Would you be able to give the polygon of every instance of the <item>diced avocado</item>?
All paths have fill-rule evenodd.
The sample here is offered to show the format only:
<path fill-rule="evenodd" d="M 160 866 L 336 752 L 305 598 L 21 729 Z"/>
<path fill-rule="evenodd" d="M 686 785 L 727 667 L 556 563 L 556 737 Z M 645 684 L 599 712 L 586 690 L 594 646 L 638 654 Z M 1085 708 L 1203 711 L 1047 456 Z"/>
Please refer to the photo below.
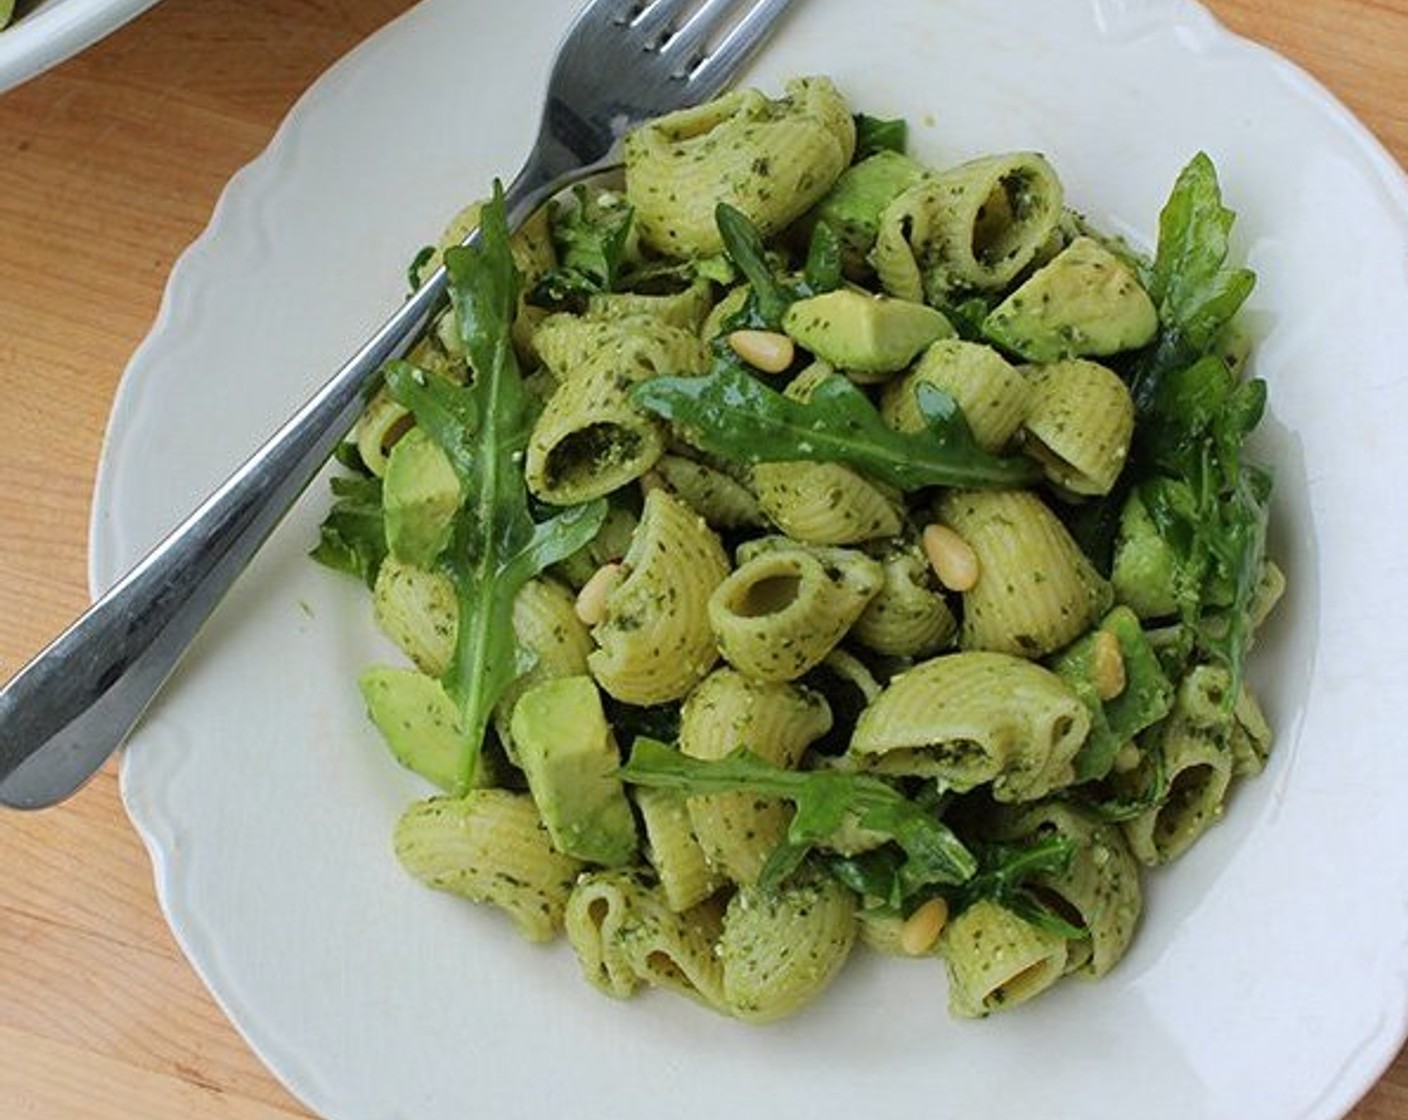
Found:
<path fill-rule="evenodd" d="M 461 499 L 459 482 L 443 450 L 421 428 L 411 428 L 395 445 L 390 455 L 383 483 L 383 501 L 387 544 L 392 554 L 404 562 L 428 568 L 448 543 Z"/>
<path fill-rule="evenodd" d="M 843 264 L 846 274 L 855 278 L 869 273 L 866 257 L 876 241 L 881 213 L 892 200 L 924 174 L 923 166 L 904 154 L 890 150 L 882 150 L 847 168 L 811 213 L 809 223 L 825 221 L 838 236 L 842 248 Z"/>
<path fill-rule="evenodd" d="M 1128 497 L 1122 510 L 1115 548 L 1111 579 L 1116 600 L 1131 607 L 1141 619 L 1156 619 L 1176 614 L 1178 607 L 1177 584 L 1179 562 L 1172 546 L 1163 538 L 1136 490 Z"/>
<path fill-rule="evenodd" d="M 793 340 L 816 356 L 841 370 L 860 373 L 893 373 L 905 368 L 936 339 L 954 336 L 954 328 L 940 311 L 923 304 L 844 288 L 794 302 L 783 316 L 782 328 Z"/>
<path fill-rule="evenodd" d="M 359 686 L 370 717 L 385 738 L 393 754 L 400 763 L 444 790 L 453 791 L 459 782 L 466 758 L 467 746 L 460 730 L 457 707 L 437 679 L 412 669 L 375 666 L 363 673 L 359 680 Z"/>
<path fill-rule="evenodd" d="M 1154 304 L 1128 266 L 1096 240 L 1081 235 L 1025 281 L 987 316 L 982 328 L 987 338 L 1033 362 L 1049 362 L 1080 356 L 1104 356 L 1143 346 L 1152 340 L 1159 326 Z"/>
<path fill-rule="evenodd" d="M 570 676 L 546 681 L 527 690 L 516 704 L 511 721 L 511 735 L 532 794 L 555 846 L 562 853 L 605 866 L 623 866 L 634 860 L 638 841 L 634 816 L 617 771 L 621 761 L 595 684 L 589 676 Z"/>

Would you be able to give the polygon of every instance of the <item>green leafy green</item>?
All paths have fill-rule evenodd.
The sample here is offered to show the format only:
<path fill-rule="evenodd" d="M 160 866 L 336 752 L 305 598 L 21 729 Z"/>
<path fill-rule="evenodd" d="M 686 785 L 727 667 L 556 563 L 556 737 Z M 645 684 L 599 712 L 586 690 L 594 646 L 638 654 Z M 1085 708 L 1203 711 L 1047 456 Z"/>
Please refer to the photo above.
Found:
<path fill-rule="evenodd" d="M 754 328 L 777 330 L 788 307 L 795 301 L 836 289 L 842 282 L 842 248 L 839 236 L 826 222 L 818 222 L 813 230 L 801 280 L 785 280 L 776 271 L 759 230 L 745 214 L 726 203 L 716 205 L 715 219 L 727 256 L 750 285 L 746 305 L 726 322 L 725 329 Z"/>
<path fill-rule="evenodd" d="M 1133 387 L 1137 406 L 1144 413 L 1151 407 L 1163 374 L 1194 362 L 1211 350 L 1220 331 L 1230 322 L 1254 289 L 1256 275 L 1247 268 L 1227 266 L 1235 214 L 1224 206 L 1215 166 L 1205 153 L 1198 153 L 1181 172 L 1160 215 L 1156 256 L 1145 277 L 1146 287 L 1158 310 L 1161 327 L 1159 338 L 1136 374 Z"/>
<path fill-rule="evenodd" d="M 1068 921 L 1048 905 L 1039 893 L 1032 889 L 1032 880 L 1039 875 L 1059 875 L 1067 870 L 1077 848 L 1071 838 L 1056 834 L 1038 836 L 1024 843 L 986 843 L 974 846 L 979 868 L 976 874 L 949 894 L 950 914 L 957 914 L 982 898 L 997 902 L 1034 925 L 1065 938 L 1076 939 L 1088 936 L 1087 930 Z"/>
<path fill-rule="evenodd" d="M 377 574 L 388 550 L 384 527 L 381 480 L 371 476 L 352 475 L 333 477 L 331 484 L 334 501 L 319 530 L 319 542 L 309 554 L 318 562 L 330 568 L 356 576 L 370 587 L 375 584 Z"/>
<path fill-rule="evenodd" d="M 1260 420 L 1265 400 L 1264 382 L 1239 380 L 1219 357 L 1210 356 L 1163 377 L 1151 408 L 1152 427 L 1142 451 L 1158 473 L 1175 478 L 1181 485 L 1146 485 L 1141 491 L 1145 506 L 1164 540 L 1172 544 L 1178 557 L 1180 618 L 1196 628 L 1201 646 L 1227 665 L 1233 675 L 1233 694 L 1240 685 L 1264 551 L 1271 487 L 1270 474 L 1244 461 L 1243 442 Z"/>
<path fill-rule="evenodd" d="M 822 381 L 807 401 L 794 400 L 768 387 L 736 363 L 723 356 L 704 377 L 658 377 L 638 385 L 631 395 L 635 404 L 678 425 L 689 440 L 707 452 L 747 464 L 804 460 L 844 462 L 878 480 L 906 489 L 935 485 L 970 487 L 1023 485 L 1036 479 L 1038 471 L 1028 459 L 993 455 L 979 447 L 960 409 L 950 396 L 930 385 L 921 386 L 915 396 L 929 426 L 920 432 L 901 432 L 888 426 L 863 391 L 840 375 Z"/>
<path fill-rule="evenodd" d="M 831 225 L 824 221 L 818 221 L 813 229 L 803 270 L 803 283 L 802 288 L 806 295 L 813 295 L 838 289 L 843 281 L 843 255 L 841 239 Z"/>
<path fill-rule="evenodd" d="M 731 321 L 730 326 L 752 326 L 770 329 L 778 327 L 787 308 L 796 297 L 777 277 L 769 260 L 760 231 L 742 212 L 722 201 L 716 206 L 715 219 L 727 255 L 742 274 L 750 287 L 747 307 Z"/>
<path fill-rule="evenodd" d="M 633 219 L 633 208 L 623 201 L 612 200 L 609 204 L 591 199 L 585 186 L 579 185 L 573 189 L 572 201 L 554 203 L 551 225 L 552 237 L 559 264 L 540 278 L 529 297 L 532 303 L 555 308 L 569 305 L 577 298 L 621 289 L 623 272 L 627 265 L 627 250 Z"/>
<path fill-rule="evenodd" d="M 1144 503 L 1164 539 L 1174 547 L 1179 561 L 1180 619 L 1194 628 L 1202 648 L 1225 664 L 1233 674 L 1235 695 L 1243 673 L 1253 601 L 1262 570 L 1271 476 L 1245 461 L 1243 445 L 1265 412 L 1266 386 L 1260 379 L 1243 380 L 1216 352 L 1218 340 L 1253 290 L 1256 276 L 1248 269 L 1228 265 L 1235 214 L 1224 205 L 1215 167 L 1206 154 L 1200 152 L 1181 173 L 1160 216 L 1158 247 L 1146 281 L 1160 313 L 1161 335 L 1134 371 L 1131 385 L 1140 422 L 1134 450 Z"/>
<path fill-rule="evenodd" d="M 1109 780 L 1070 787 L 1062 796 L 1096 819 L 1108 823 L 1118 823 L 1131 820 L 1161 805 L 1167 797 L 1169 788 L 1167 770 L 1160 745 L 1156 740 L 1142 744 L 1145 762 L 1137 773 L 1143 773 L 1145 778 L 1142 789 L 1112 789 Z"/>
<path fill-rule="evenodd" d="M 421 274 L 425 267 L 434 257 L 436 253 L 436 247 L 432 245 L 425 245 L 420 248 L 407 266 L 406 277 L 409 290 L 413 293 L 419 288 L 422 281 Z"/>
<path fill-rule="evenodd" d="M 1161 213 L 1155 258 L 1142 267 L 1144 282 L 1159 312 L 1160 330 L 1155 342 L 1137 357 L 1128 375 L 1137 415 L 1136 434 L 1123 484 L 1106 501 L 1090 504 L 1072 519 L 1072 529 L 1082 546 L 1099 559 L 1108 552 L 1124 501 L 1135 488 L 1177 561 L 1180 621 L 1192 628 L 1203 651 L 1224 663 L 1240 683 L 1250 635 L 1252 605 L 1261 574 L 1271 482 L 1270 475 L 1246 461 L 1243 443 L 1262 418 L 1267 388 L 1260 379 L 1244 380 L 1220 355 L 1218 343 L 1256 284 L 1252 271 L 1228 264 L 1235 214 L 1224 206 L 1215 166 L 1205 153 L 1199 153 L 1181 172 Z"/>
<path fill-rule="evenodd" d="M 621 771 L 622 780 L 638 785 L 670 789 L 693 795 L 740 791 L 792 801 L 795 809 L 785 840 L 768 859 L 762 878 L 763 886 L 775 885 L 794 872 L 812 849 L 824 844 L 849 822 L 891 837 L 904 853 L 903 875 L 910 884 L 959 883 L 971 878 L 978 866 L 971 854 L 932 809 L 909 799 L 879 778 L 836 771 L 799 771 L 780 769 L 743 748 L 714 761 L 694 759 L 659 741 L 642 737 L 635 740 L 629 761 Z"/>
<path fill-rule="evenodd" d="M 1121 604 L 1104 617 L 1097 628 L 1052 658 L 1048 666 L 1068 684 L 1091 713 L 1091 728 L 1075 759 L 1076 782 L 1085 782 L 1106 777 L 1118 751 L 1138 734 L 1167 715 L 1173 704 L 1174 686 L 1165 673 L 1157 654 L 1132 609 Z M 1097 642 L 1100 634 L 1112 636 L 1118 641 L 1126 682 L 1117 695 L 1102 700 L 1095 679 Z"/>
<path fill-rule="evenodd" d="M 464 739 L 459 791 L 472 787 L 484 734 L 494 705 L 517 676 L 522 663 L 514 636 L 511 611 L 518 592 L 529 580 L 589 542 L 605 517 L 605 502 L 569 507 L 544 522 L 534 522 L 521 467 L 533 413 L 511 343 L 510 328 L 516 313 L 520 279 L 511 254 L 501 191 L 498 187 L 482 214 L 479 245 L 451 248 L 445 255 L 450 291 L 473 377 L 462 387 L 401 361 L 388 364 L 385 383 L 393 397 L 412 411 L 419 426 L 440 445 L 452 465 L 466 497 L 445 559 L 456 588 L 459 608 L 456 648 L 443 682 L 458 706 Z"/>
<path fill-rule="evenodd" d="M 974 874 L 959 884 L 914 883 L 906 872 L 902 853 L 891 844 L 852 856 L 828 855 L 821 862 L 833 876 L 855 893 L 898 914 L 906 914 L 931 897 L 942 896 L 948 903 L 951 918 L 982 898 L 998 902 L 1032 923 L 1066 938 L 1087 937 L 1086 930 L 1069 922 L 1047 904 L 1029 881 L 1042 874 L 1059 874 L 1067 869 L 1076 849 L 1073 840 L 1052 834 L 1024 843 L 979 843 L 970 846 L 978 865 Z"/>
<path fill-rule="evenodd" d="M 861 113 L 854 116 L 856 128 L 856 148 L 853 160 L 858 162 L 882 150 L 894 151 L 903 154 L 907 151 L 908 128 L 906 120 L 902 118 L 880 118 Z"/>

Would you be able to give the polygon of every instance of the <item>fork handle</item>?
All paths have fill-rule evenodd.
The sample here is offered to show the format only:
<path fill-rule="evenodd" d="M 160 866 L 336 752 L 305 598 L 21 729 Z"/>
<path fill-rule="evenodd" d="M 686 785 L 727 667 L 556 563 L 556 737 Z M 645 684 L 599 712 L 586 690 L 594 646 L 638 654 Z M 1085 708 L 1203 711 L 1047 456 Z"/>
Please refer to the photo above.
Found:
<path fill-rule="evenodd" d="M 366 392 L 384 361 L 402 355 L 427 326 L 448 285 L 443 267 L 427 280 L 295 415 L 288 420 L 213 493 L 50 645 L 34 657 L 0 691 L 0 804 L 16 808 L 44 808 L 68 797 L 85 783 L 128 736 L 213 610 L 353 425 L 363 408 Z M 602 164 L 555 176 L 545 160 L 534 156 L 504 193 L 509 228 L 516 228 L 543 202 L 571 181 L 601 169 Z"/>

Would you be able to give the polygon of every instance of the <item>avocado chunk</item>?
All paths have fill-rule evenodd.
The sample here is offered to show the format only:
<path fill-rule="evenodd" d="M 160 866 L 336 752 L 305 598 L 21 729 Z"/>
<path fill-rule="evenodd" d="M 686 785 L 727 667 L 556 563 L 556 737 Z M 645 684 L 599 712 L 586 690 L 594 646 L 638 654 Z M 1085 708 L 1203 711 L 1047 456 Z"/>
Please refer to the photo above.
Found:
<path fill-rule="evenodd" d="M 881 213 L 892 200 L 924 174 L 923 166 L 904 154 L 890 150 L 882 150 L 847 168 L 810 214 L 812 223 L 825 222 L 838 236 L 842 252 L 843 268 L 848 276 L 859 278 L 869 273 L 866 257 L 877 239 Z"/>
<path fill-rule="evenodd" d="M 905 368 L 935 340 L 955 335 L 954 329 L 942 312 L 924 304 L 842 288 L 794 302 L 783 316 L 782 328 L 794 341 L 817 357 L 841 370 L 860 373 L 889 374 Z"/>
<path fill-rule="evenodd" d="M 429 567 L 447 545 L 453 529 L 453 521 L 461 501 L 459 482 L 443 450 L 421 428 L 411 428 L 395 445 L 390 455 L 383 483 L 384 524 L 388 548 L 399 560 L 421 567 Z"/>
<path fill-rule="evenodd" d="M 1122 509 L 1115 547 L 1111 577 L 1116 600 L 1129 606 L 1140 619 L 1157 619 L 1175 615 L 1178 609 L 1178 560 L 1173 547 L 1164 539 L 1137 489 L 1129 495 Z M 1170 481 L 1169 486 L 1181 485 Z"/>
<path fill-rule="evenodd" d="M 531 687 L 517 700 L 511 721 L 511 735 L 532 795 L 555 847 L 564 854 L 607 866 L 624 866 L 634 860 L 638 842 L 635 819 L 617 771 L 621 761 L 595 683 L 588 675 L 554 678 Z"/>
<path fill-rule="evenodd" d="M 359 687 L 371 719 L 382 734 L 396 759 L 403 765 L 444 790 L 453 791 L 459 782 L 466 755 L 465 739 L 459 728 L 459 718 L 456 706 L 437 679 L 413 669 L 375 666 L 363 673 L 359 680 Z"/>
<path fill-rule="evenodd" d="M 1158 328 L 1157 310 L 1129 266 L 1093 238 L 1078 237 L 1016 289 L 985 318 L 982 330 L 989 339 L 1033 362 L 1050 362 L 1081 356 L 1104 356 L 1143 346 L 1153 340 Z"/>

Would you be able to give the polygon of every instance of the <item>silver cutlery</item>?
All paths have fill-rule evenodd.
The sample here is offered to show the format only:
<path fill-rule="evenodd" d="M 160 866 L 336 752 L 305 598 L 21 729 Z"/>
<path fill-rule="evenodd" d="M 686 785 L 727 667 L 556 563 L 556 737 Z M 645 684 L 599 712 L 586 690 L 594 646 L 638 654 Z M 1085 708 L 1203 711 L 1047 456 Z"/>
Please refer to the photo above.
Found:
<path fill-rule="evenodd" d="M 77 790 L 126 739 L 211 612 L 351 428 L 383 363 L 404 353 L 425 328 L 445 297 L 446 277 L 442 267 L 418 289 L 295 415 L 92 607 L 0 689 L 0 805 L 35 809 L 59 802 Z M 771 35 L 792 0 L 593 0 L 578 15 L 559 46 L 549 78 L 536 143 L 504 195 L 509 224 L 514 229 L 555 194 L 614 163 L 624 133 L 647 118 L 708 100 L 724 90 Z"/>

